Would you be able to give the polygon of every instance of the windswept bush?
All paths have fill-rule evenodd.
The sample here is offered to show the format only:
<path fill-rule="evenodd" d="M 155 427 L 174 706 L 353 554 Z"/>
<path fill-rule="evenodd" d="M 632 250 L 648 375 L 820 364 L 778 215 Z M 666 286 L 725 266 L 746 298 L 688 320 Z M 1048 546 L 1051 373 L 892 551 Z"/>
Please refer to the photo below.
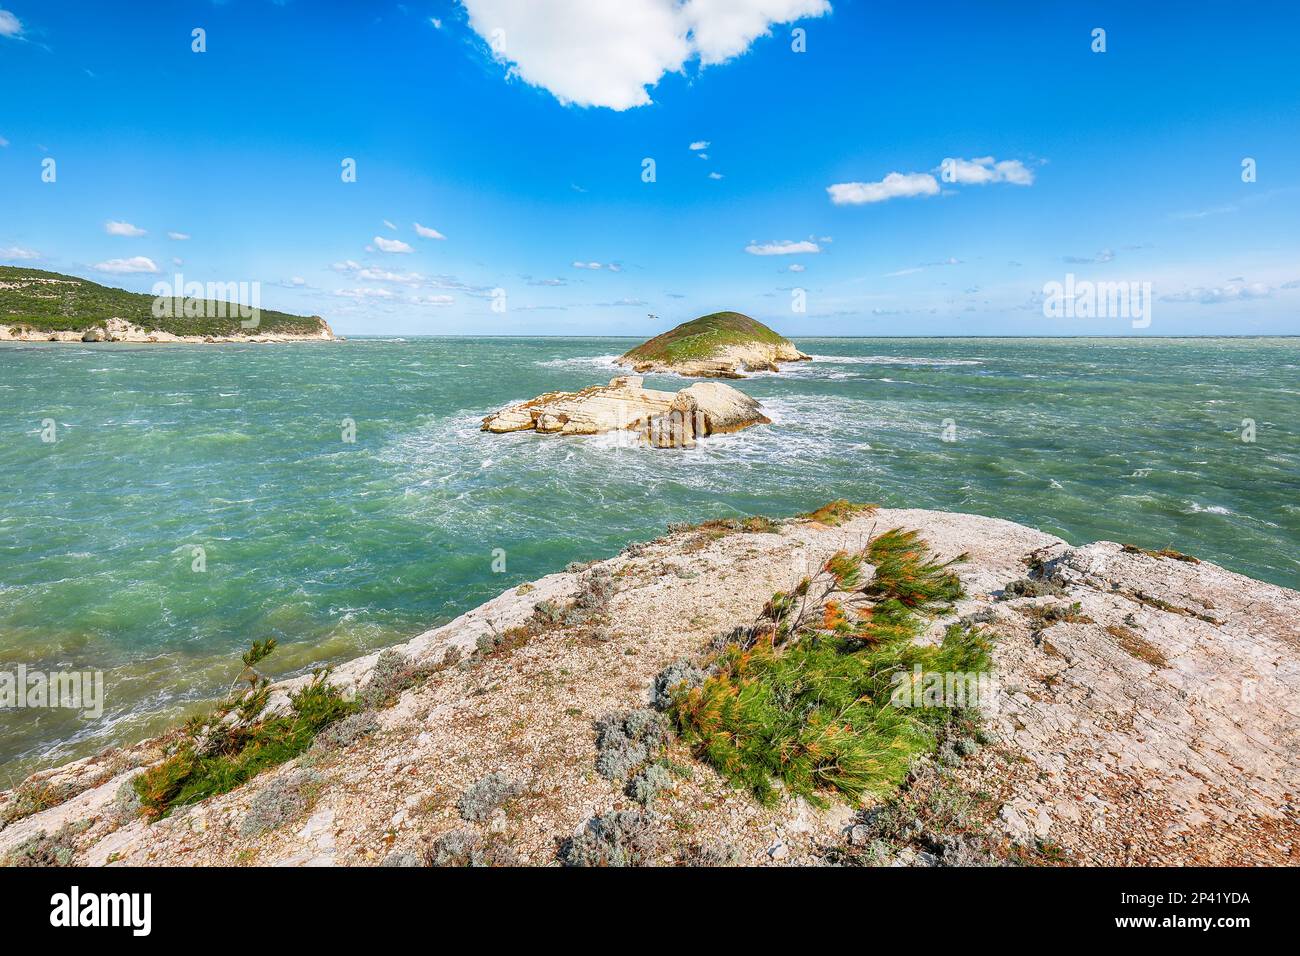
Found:
<path fill-rule="evenodd" d="M 309 683 L 291 695 L 288 713 L 233 720 L 229 718 L 250 695 L 261 695 L 265 682 L 259 682 L 243 696 L 226 700 L 208 715 L 189 720 L 168 758 L 135 777 L 132 782 L 147 817 L 158 819 L 175 809 L 232 790 L 263 771 L 302 754 L 324 728 L 358 711 L 355 703 L 344 699 L 340 691 L 327 681 L 328 671 L 320 669 Z"/>
<path fill-rule="evenodd" d="M 897 677 L 918 667 L 927 672 L 982 672 L 990 667 L 987 638 L 979 631 L 959 624 L 949 628 L 939 648 L 914 643 L 926 624 L 918 613 L 962 596 L 960 580 L 949 568 L 955 561 L 938 563 L 915 533 L 894 530 L 873 539 L 862 554 L 835 554 L 815 577 L 801 581 L 792 591 L 775 594 L 747 635 L 726 643 L 708 664 L 709 675 L 698 687 L 679 686 L 672 696 L 671 715 L 679 732 L 698 754 L 734 783 L 751 790 L 762 802 L 773 802 L 778 794 L 776 783 L 820 806 L 828 793 L 838 793 L 856 802 L 868 792 L 889 792 L 905 777 L 914 754 L 936 747 L 935 727 L 943 723 L 949 711 L 941 707 L 897 707 L 891 699 Z M 875 565 L 875 576 L 863 583 L 864 563 Z"/>

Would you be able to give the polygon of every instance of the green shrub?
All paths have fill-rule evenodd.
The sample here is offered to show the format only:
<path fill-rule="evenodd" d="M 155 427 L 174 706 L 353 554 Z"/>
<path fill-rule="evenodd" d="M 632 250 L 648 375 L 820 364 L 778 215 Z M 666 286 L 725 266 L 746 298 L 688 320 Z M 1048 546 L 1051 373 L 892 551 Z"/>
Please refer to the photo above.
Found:
<path fill-rule="evenodd" d="M 303 754 L 323 728 L 358 711 L 357 704 L 344 699 L 339 689 L 328 683 L 326 671 L 322 670 L 305 686 L 290 696 L 290 712 L 254 720 L 229 722 L 223 717 L 239 704 L 239 700 L 222 702 L 206 719 L 190 720 L 171 756 L 136 777 L 133 783 L 145 814 L 152 819 L 162 818 L 178 806 L 185 806 L 234 789 L 264 770 Z M 244 696 L 261 696 L 267 688 L 260 684 Z M 256 657 L 258 645 L 249 653 Z"/>
<path fill-rule="evenodd" d="M 838 793 L 856 802 L 869 792 L 889 792 L 904 778 L 915 754 L 936 747 L 935 730 L 951 713 L 947 708 L 895 706 L 891 699 L 896 677 L 918 666 L 927 672 L 983 672 L 990 667 L 988 640 L 980 631 L 953 624 L 938 648 L 914 643 L 926 624 L 916 612 L 962 596 L 960 581 L 947 563 L 936 562 L 915 532 L 893 530 L 875 538 L 861 555 L 836 554 L 815 579 L 804 579 L 793 591 L 775 594 L 752 629 L 737 640 L 728 640 L 709 662 L 710 675 L 700 686 L 678 685 L 670 712 L 678 731 L 700 756 L 735 784 L 751 790 L 763 803 L 777 799 L 777 780 L 789 791 L 822 805 L 827 793 Z M 876 565 L 876 575 L 864 585 L 860 580 L 864 560 Z"/>

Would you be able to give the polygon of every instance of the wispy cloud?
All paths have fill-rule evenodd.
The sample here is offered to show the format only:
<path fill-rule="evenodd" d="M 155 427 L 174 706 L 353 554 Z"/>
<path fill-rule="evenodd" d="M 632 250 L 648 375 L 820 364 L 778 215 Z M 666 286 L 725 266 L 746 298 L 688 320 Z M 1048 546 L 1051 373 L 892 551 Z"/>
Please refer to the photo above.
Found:
<path fill-rule="evenodd" d="M 191 238 L 191 234 L 173 231 L 169 231 L 167 235 L 169 239 L 177 241 L 185 241 Z"/>
<path fill-rule="evenodd" d="M 424 226 L 416 221 L 413 226 L 418 236 L 431 239 L 440 240 L 447 238 L 437 230 L 433 228 Z"/>
<path fill-rule="evenodd" d="M 155 274 L 160 271 L 152 259 L 142 256 L 138 256 L 125 259 L 112 259 L 96 264 L 93 268 L 97 271 L 112 274 Z"/>
<path fill-rule="evenodd" d="M 105 222 L 104 227 L 106 233 L 113 236 L 130 237 L 138 237 L 146 235 L 146 230 L 140 228 L 128 222 L 122 221 L 114 221 L 110 220 Z"/>
<path fill-rule="evenodd" d="M 1070 264 L 1099 264 L 1111 262 L 1115 259 L 1115 254 L 1111 249 L 1107 248 L 1099 251 L 1097 254 L 1091 257 L 1067 256 L 1063 257 L 1063 261 Z"/>
<path fill-rule="evenodd" d="M 1221 286 L 1203 287 L 1194 287 L 1161 296 L 1162 300 L 1170 302 L 1197 303 L 1207 305 L 1236 302 L 1271 297 L 1275 291 L 1274 287 L 1261 282 L 1246 282 L 1239 278 L 1230 281 Z M 1291 284 L 1285 284 L 1281 288 L 1288 288 Z"/>
<path fill-rule="evenodd" d="M 12 246 L 0 249 L 0 259 L 17 260 L 32 260 L 41 258 L 41 254 L 34 250 L 19 246 Z"/>
<path fill-rule="evenodd" d="M 693 151 L 700 151 L 708 149 L 711 144 L 706 140 L 693 141 L 689 146 L 689 149 Z"/>
<path fill-rule="evenodd" d="M 753 241 L 743 250 L 750 255 L 762 256 L 802 254 L 813 254 L 820 253 L 821 249 L 817 243 L 810 240 L 798 241 L 784 240 L 761 243 Z"/>

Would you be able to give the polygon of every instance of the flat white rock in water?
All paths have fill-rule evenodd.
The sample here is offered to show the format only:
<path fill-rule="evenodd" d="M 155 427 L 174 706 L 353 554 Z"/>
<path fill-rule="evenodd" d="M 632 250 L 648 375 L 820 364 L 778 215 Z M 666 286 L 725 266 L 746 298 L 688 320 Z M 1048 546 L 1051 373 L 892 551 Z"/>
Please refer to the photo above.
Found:
<path fill-rule="evenodd" d="M 758 401 L 732 387 L 718 382 L 696 383 L 675 393 L 644 388 L 641 376 L 622 376 L 612 379 L 608 385 L 592 386 L 576 392 L 550 392 L 528 401 L 512 405 L 483 419 L 482 431 L 501 433 L 530 430 L 548 434 L 585 435 L 622 431 L 637 433 L 655 447 L 691 447 L 699 437 L 738 431 L 753 425 L 770 423 Z"/>

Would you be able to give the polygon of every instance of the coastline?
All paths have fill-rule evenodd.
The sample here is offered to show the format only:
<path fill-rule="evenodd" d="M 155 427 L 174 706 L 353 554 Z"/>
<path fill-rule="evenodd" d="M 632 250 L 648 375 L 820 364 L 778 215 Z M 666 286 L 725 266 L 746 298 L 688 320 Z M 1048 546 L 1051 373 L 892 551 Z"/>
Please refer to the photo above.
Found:
<path fill-rule="evenodd" d="M 591 816 L 628 805 L 616 786 L 594 774 L 592 722 L 610 712 L 645 706 L 657 673 L 677 659 L 700 659 L 716 635 L 753 619 L 769 598 L 832 555 L 890 527 L 916 528 L 943 558 L 969 551 L 971 560 L 957 568 L 969 595 L 929 625 L 928 640 L 956 621 L 981 617 L 993 632 L 999 706 L 988 716 L 993 742 L 952 770 L 968 792 L 993 792 L 979 812 L 1001 845 L 1024 848 L 1050 842 L 1079 864 L 1297 862 L 1300 830 L 1288 802 L 1296 787 L 1297 718 L 1285 709 L 1300 687 L 1300 594 L 1203 563 L 1099 542 L 1075 548 L 1048 534 L 1001 519 L 933 511 L 883 509 L 836 527 L 794 518 L 769 531 L 681 529 L 610 559 L 543 576 L 394 648 L 429 675 L 376 713 L 377 732 L 333 754 L 292 760 L 233 790 L 149 824 L 115 811 L 126 782 L 162 755 L 165 737 L 35 774 L 30 780 L 74 795 L 0 828 L 0 856 L 33 836 L 76 824 L 74 860 L 91 865 L 191 863 L 373 864 L 460 827 L 455 797 L 492 772 L 529 777 L 522 809 L 472 829 L 508 842 L 527 864 L 552 864 L 555 843 L 580 830 Z M 656 824 L 667 858 L 701 841 L 730 844 L 744 863 L 813 863 L 850 841 L 861 815 L 841 801 L 823 810 L 795 797 L 762 808 L 680 747 L 672 758 L 690 765 Z M 607 622 L 597 635 L 564 627 L 503 650 L 500 637 L 527 622 L 540 602 L 561 604 L 582 594 L 596 574 L 614 581 Z M 307 764 L 326 781 L 308 811 L 271 833 L 241 837 L 240 826 L 258 792 Z M 1028 561 L 1063 582 L 1061 598 L 1005 597 L 1003 588 L 1029 573 Z M 368 685 L 382 655 L 373 653 L 337 667 L 329 679 L 350 694 Z M 1025 608 L 1078 601 L 1077 619 L 1045 624 Z M 273 685 L 268 710 L 283 710 L 308 675 Z M 0 812 L 16 798 L 0 793 Z"/>
<path fill-rule="evenodd" d="M 297 342 L 341 341 L 322 319 L 321 330 L 314 334 L 273 333 L 242 335 L 190 335 L 182 336 L 155 329 L 147 329 L 114 319 L 106 329 L 95 328 L 87 331 L 61 330 L 56 331 L 21 328 L 16 332 L 13 326 L 0 323 L 0 344 L 8 343 L 139 344 L 271 344 Z"/>

